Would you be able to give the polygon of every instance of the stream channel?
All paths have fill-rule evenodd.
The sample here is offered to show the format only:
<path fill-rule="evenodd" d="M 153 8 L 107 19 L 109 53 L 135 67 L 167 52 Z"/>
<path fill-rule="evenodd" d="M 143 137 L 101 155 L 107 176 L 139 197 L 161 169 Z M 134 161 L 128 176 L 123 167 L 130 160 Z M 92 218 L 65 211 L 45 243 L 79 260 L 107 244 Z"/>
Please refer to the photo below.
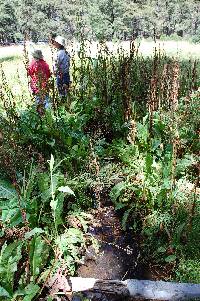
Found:
<path fill-rule="evenodd" d="M 150 278 L 145 275 L 144 270 L 139 263 L 141 255 L 138 246 L 137 241 L 135 241 L 133 233 L 123 231 L 121 226 L 120 219 L 112 205 L 97 209 L 92 212 L 93 217 L 92 224 L 89 226 L 88 233 L 94 237 L 98 242 L 100 247 L 98 253 L 91 245 L 86 252 L 84 263 L 77 269 L 77 276 L 81 277 L 112 280 L 141 279 L 145 279 Z M 114 301 L 125 300 L 125 297 L 120 297 L 98 293 L 90 293 L 88 292 L 83 295 L 89 299 L 87 300 L 96 301 Z M 81 297 L 74 296 L 73 301 L 80 301 Z M 129 298 L 128 300 L 133 300 Z"/>

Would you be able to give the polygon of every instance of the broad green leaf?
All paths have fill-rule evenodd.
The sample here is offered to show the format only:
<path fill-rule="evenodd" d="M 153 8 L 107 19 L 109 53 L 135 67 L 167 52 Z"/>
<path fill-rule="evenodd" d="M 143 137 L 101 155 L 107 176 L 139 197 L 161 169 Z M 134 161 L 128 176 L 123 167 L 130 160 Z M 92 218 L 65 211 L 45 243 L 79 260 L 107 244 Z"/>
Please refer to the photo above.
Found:
<path fill-rule="evenodd" d="M 137 137 L 142 144 L 146 144 L 147 143 L 148 135 L 149 135 L 148 128 L 147 124 L 142 124 L 138 122 L 137 125 Z"/>
<path fill-rule="evenodd" d="M 72 195 L 76 196 L 75 195 L 74 192 L 71 190 L 72 189 L 67 186 L 62 186 L 58 188 L 59 191 L 65 193 Z"/>
<path fill-rule="evenodd" d="M 33 280 L 35 280 L 40 273 L 41 270 L 46 263 L 49 253 L 49 248 L 48 246 L 43 239 L 40 236 L 36 236 L 32 238 L 30 245 L 30 258 L 31 272 Z"/>
<path fill-rule="evenodd" d="M 115 208 L 117 210 L 121 209 L 127 206 L 127 204 L 125 203 L 117 202 Z"/>
<path fill-rule="evenodd" d="M 164 178 L 162 186 L 164 189 L 169 190 L 171 187 L 171 179 L 169 178 Z"/>
<path fill-rule="evenodd" d="M 84 242 L 83 233 L 81 230 L 74 228 L 69 228 L 66 234 L 67 239 L 68 243 L 70 243 L 74 244 Z"/>
<path fill-rule="evenodd" d="M 152 150 L 154 151 L 160 146 L 161 142 L 161 140 L 159 139 L 153 139 L 152 142 Z"/>
<path fill-rule="evenodd" d="M 183 232 L 187 225 L 187 222 L 189 221 L 186 221 L 184 222 L 177 227 L 176 230 L 177 241 L 180 243 L 181 236 Z"/>
<path fill-rule="evenodd" d="M 169 263 L 175 261 L 176 259 L 176 255 L 174 254 L 172 255 L 170 255 L 165 258 L 165 262 Z"/>
<path fill-rule="evenodd" d="M 112 188 L 112 189 L 110 193 L 110 198 L 111 196 L 112 201 L 115 201 L 113 202 L 117 201 L 118 197 L 119 197 L 126 187 L 126 183 L 125 182 L 121 182 L 117 184 Z"/>
<path fill-rule="evenodd" d="M 1 216 L 2 221 L 5 226 L 13 227 L 21 223 L 22 221 L 21 211 L 20 210 L 18 200 L 17 198 L 13 198 L 9 200 L 8 200 L 5 202 L 4 203 L 0 202 L 0 205 L 2 209 Z"/>
<path fill-rule="evenodd" d="M 29 284 L 25 289 L 25 295 L 26 295 L 23 300 L 24 301 L 32 301 L 33 299 L 37 294 L 40 290 L 40 287 L 38 285 L 34 284 Z"/>
<path fill-rule="evenodd" d="M 12 294 L 13 289 L 14 275 L 18 268 L 18 263 L 22 256 L 21 252 L 23 243 L 18 241 L 8 245 L 5 242 L 2 247 L 0 257 L 0 276 L 1 284 L 5 290 L 7 290 L 9 294 Z"/>
<path fill-rule="evenodd" d="M 147 175 L 150 174 L 151 174 L 152 170 L 153 158 L 151 154 L 149 153 L 148 152 L 145 159 L 146 167 L 146 171 Z"/>
<path fill-rule="evenodd" d="M 49 188 L 49 183 L 50 179 L 48 174 L 46 173 L 39 173 L 37 177 L 38 179 L 38 181 L 37 181 L 40 192 L 42 193 L 48 190 Z"/>
<path fill-rule="evenodd" d="M 8 290 L 5 290 L 1 285 L 0 287 L 0 297 L 10 297 L 10 294 L 6 291 Z"/>
<path fill-rule="evenodd" d="M 0 180 L 0 198 L 7 199 L 9 199 L 17 197 L 17 193 L 15 189 L 11 184 L 6 181 L 2 180 Z"/>
<path fill-rule="evenodd" d="M 157 250 L 158 253 L 165 253 L 166 252 L 166 248 L 164 247 L 159 247 Z"/>
<path fill-rule="evenodd" d="M 125 212 L 122 219 L 122 227 L 124 231 L 126 230 L 127 222 L 129 216 L 131 211 L 132 211 L 132 208 L 131 208 Z"/>
<path fill-rule="evenodd" d="M 28 239 L 33 236 L 37 234 L 45 233 L 43 232 L 45 231 L 40 228 L 35 228 L 25 234 L 25 239 Z"/>

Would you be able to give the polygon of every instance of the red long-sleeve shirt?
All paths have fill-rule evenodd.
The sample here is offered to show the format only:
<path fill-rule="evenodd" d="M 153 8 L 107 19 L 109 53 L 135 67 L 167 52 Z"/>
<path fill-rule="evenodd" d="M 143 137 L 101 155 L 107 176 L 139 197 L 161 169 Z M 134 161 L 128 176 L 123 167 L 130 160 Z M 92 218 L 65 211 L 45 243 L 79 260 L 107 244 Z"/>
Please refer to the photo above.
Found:
<path fill-rule="evenodd" d="M 48 81 L 51 76 L 51 72 L 49 66 L 43 59 L 37 60 L 33 59 L 28 68 L 28 74 L 31 78 L 30 85 L 31 89 L 34 94 L 44 93 L 46 94 L 48 87 Z"/>

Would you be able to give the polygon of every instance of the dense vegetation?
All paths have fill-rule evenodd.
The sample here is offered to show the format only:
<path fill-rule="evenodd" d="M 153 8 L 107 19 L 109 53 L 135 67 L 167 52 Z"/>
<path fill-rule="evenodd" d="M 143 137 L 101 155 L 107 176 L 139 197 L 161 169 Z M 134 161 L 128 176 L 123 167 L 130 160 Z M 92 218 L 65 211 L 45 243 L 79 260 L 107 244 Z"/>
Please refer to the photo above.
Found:
<path fill-rule="evenodd" d="M 200 9 L 200 3 L 196 0 L 165 1 L 161 0 L 134 0 L 89 0 L 85 1 L 79 0 L 70 0 L 66 1 L 58 0 L 4 0 L 0 2 L 0 42 L 4 43 L 9 42 L 13 42 L 23 39 L 25 33 L 34 40 L 43 39 L 48 40 L 49 36 L 53 34 L 62 34 L 71 39 L 80 35 L 90 39 L 132 39 L 136 37 L 161 37 L 165 38 L 170 37 L 176 38 L 178 37 L 191 38 L 196 42 L 200 41 L 200 21 L 199 17 Z"/>
<path fill-rule="evenodd" d="M 140 239 L 142 259 L 169 266 L 173 279 L 194 282 L 200 282 L 199 257 L 199 204 L 199 146 L 200 93 L 196 91 L 199 85 L 199 73 L 198 62 L 174 60 L 155 52 L 154 57 L 145 59 L 139 56 L 135 48 L 128 54 L 120 50 L 117 55 L 113 55 L 102 46 L 95 60 L 86 56 L 83 42 L 79 56 L 72 57 L 72 70 L 73 84 L 66 101 L 62 103 L 53 88 L 51 92 L 52 109 L 45 111 L 42 115 L 38 114 L 32 100 L 24 99 L 23 94 L 20 101 L 16 99 L 11 90 L 11 86 L 2 69 L 1 75 L 0 114 L 0 205 L 1 218 L 0 291 L 1 300 L 36 300 L 40 297 L 44 298 L 51 279 L 60 273 L 64 275 L 74 274 L 87 247 L 95 242 L 87 232 L 87 227 L 92 219 L 89 209 L 97 207 L 102 198 L 111 200 L 116 210 L 121 213 L 123 230 L 130 229 Z"/>

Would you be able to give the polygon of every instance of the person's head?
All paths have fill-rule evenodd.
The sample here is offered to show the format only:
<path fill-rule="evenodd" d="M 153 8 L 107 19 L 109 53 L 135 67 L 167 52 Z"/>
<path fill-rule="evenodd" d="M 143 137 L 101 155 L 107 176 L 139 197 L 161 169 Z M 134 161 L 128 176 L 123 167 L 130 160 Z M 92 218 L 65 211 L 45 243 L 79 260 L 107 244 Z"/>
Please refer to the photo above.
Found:
<path fill-rule="evenodd" d="M 43 59 L 43 55 L 41 50 L 34 50 L 32 53 L 32 57 L 36 60 L 38 60 Z"/>
<path fill-rule="evenodd" d="M 65 46 L 65 40 L 62 36 L 58 36 L 54 39 L 53 43 L 54 47 L 58 49 L 63 49 Z"/>

